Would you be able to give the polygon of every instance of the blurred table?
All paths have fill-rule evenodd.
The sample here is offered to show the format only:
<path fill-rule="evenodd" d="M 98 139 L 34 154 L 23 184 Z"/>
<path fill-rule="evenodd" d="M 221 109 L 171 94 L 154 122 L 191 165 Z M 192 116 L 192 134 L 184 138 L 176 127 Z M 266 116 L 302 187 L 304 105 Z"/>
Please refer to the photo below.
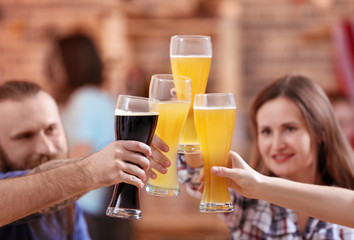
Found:
<path fill-rule="evenodd" d="M 182 185 L 181 187 L 181 193 L 175 197 L 158 197 L 149 195 L 143 190 L 140 191 L 140 201 L 143 219 L 137 221 L 133 221 L 133 239 L 136 240 L 189 240 L 230 240 L 230 233 L 224 222 L 215 214 L 200 213 L 198 210 L 199 200 L 190 196 Z"/>

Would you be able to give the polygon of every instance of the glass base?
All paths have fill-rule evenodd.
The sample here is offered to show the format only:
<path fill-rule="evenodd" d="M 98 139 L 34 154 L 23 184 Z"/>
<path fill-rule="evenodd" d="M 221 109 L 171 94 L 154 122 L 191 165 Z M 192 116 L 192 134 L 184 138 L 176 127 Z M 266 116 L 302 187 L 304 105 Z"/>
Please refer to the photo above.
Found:
<path fill-rule="evenodd" d="M 178 147 L 178 153 L 183 154 L 187 154 L 200 153 L 200 148 L 199 144 L 180 144 Z"/>
<path fill-rule="evenodd" d="M 234 208 L 233 207 L 232 203 L 200 203 L 199 207 L 199 211 L 201 212 L 208 213 L 213 213 L 228 212 L 232 212 Z"/>
<path fill-rule="evenodd" d="M 161 196 L 176 196 L 180 193 L 179 188 L 164 188 L 147 184 L 146 189 L 145 187 L 146 192 L 152 195 Z"/>
<path fill-rule="evenodd" d="M 142 218 L 141 210 L 137 209 L 128 209 L 120 208 L 108 207 L 106 211 L 106 215 L 110 217 L 121 218 L 129 219 L 134 220 L 138 220 Z"/>

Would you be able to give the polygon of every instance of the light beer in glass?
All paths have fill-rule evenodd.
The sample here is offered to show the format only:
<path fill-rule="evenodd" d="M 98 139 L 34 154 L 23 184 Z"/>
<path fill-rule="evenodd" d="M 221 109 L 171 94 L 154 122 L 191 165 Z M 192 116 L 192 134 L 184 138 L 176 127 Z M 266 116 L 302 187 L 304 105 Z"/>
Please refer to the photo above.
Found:
<path fill-rule="evenodd" d="M 160 137 L 169 147 L 168 153 L 162 152 L 170 160 L 171 164 L 166 174 L 155 172 L 158 175 L 156 179 L 149 178 L 146 190 L 150 194 L 162 196 L 174 196 L 179 194 L 179 187 L 177 173 L 177 149 L 182 129 L 188 113 L 191 99 L 191 82 L 190 78 L 182 76 L 177 76 L 169 74 L 157 74 L 152 76 L 150 84 L 149 95 L 150 98 L 159 100 L 159 118 L 156 130 L 156 135 Z"/>
<path fill-rule="evenodd" d="M 233 94 L 219 93 L 214 94 L 197 94 L 195 98 L 194 107 L 194 118 L 203 160 L 204 164 L 204 188 L 199 210 L 202 212 L 228 212 L 233 210 L 233 206 L 231 200 L 229 192 L 227 179 L 219 177 L 211 173 L 211 166 L 222 166 L 227 167 L 228 159 L 228 154 L 231 147 L 236 115 L 236 106 Z"/>
<path fill-rule="evenodd" d="M 171 37 L 170 52 L 170 57 L 172 73 L 176 75 L 191 77 L 192 85 L 192 97 L 190 109 L 183 129 L 180 141 L 179 153 L 194 153 L 200 151 L 194 123 L 192 103 L 193 103 L 195 94 L 205 93 L 207 83 L 208 79 L 212 55 L 212 50 L 211 39 L 209 36 L 193 35 L 176 35 Z"/>

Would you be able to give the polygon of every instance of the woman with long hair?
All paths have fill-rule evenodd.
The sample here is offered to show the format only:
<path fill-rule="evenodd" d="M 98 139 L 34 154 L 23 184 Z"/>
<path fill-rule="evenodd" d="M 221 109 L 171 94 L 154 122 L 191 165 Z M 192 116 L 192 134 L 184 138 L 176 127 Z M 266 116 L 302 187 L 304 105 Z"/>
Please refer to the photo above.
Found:
<path fill-rule="evenodd" d="M 255 139 L 250 164 L 251 168 L 244 162 L 234 152 L 230 152 L 230 159 L 233 164 L 233 168 L 213 167 L 212 172 L 217 175 L 230 178 L 231 195 L 233 199 L 234 211 L 221 215 L 230 229 L 233 239 L 354 239 L 354 229 L 327 222 L 313 218 L 317 216 L 337 222 L 338 218 L 332 218 L 327 216 L 336 209 L 328 209 L 328 214 L 319 212 L 329 206 L 333 207 L 333 198 L 329 201 L 314 198 L 309 191 L 321 191 L 315 185 L 326 187 L 329 194 L 335 194 L 339 188 L 354 189 L 354 156 L 351 146 L 342 131 L 327 97 L 321 87 L 304 76 L 296 75 L 287 75 L 273 82 L 264 88 L 256 97 L 251 107 L 250 116 L 251 129 Z M 286 189 L 286 184 L 296 183 L 302 184 L 294 186 L 298 188 L 306 185 L 307 191 L 290 191 L 278 192 Z M 343 217 L 343 221 L 339 221 L 347 226 L 354 226 L 350 221 L 350 217 Z M 269 196 L 273 192 L 265 193 L 266 189 L 275 190 L 274 197 Z M 319 207 L 313 211 L 307 209 L 316 206 L 317 202 Z M 350 200 L 345 202 L 347 207 L 351 205 Z M 351 192 L 345 191 L 346 196 L 350 196 Z M 274 204 L 292 208 L 293 210 L 275 205 Z M 292 193 L 294 198 L 285 194 Z M 322 198 L 326 194 L 319 194 Z M 273 188 L 268 185 L 273 184 Z"/>

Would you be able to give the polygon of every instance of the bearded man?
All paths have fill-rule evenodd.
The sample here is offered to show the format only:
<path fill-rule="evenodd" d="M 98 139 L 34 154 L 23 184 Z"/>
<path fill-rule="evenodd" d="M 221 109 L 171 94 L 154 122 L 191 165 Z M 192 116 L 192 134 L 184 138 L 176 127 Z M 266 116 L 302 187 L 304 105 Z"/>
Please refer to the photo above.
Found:
<path fill-rule="evenodd" d="M 71 160 L 63 160 L 49 161 L 55 159 L 62 159 L 68 156 L 68 145 L 59 114 L 57 104 L 51 96 L 37 85 L 32 83 L 21 81 L 13 81 L 0 85 L 0 179 L 11 178 L 34 173 L 61 165 L 63 162 L 67 163 Z M 85 221 L 81 211 L 75 203 L 76 198 L 72 198 L 55 206 L 49 208 L 40 213 L 37 213 L 13 223 L 6 225 L 0 228 L 0 239 L 61 239 L 90 239 Z"/>
<path fill-rule="evenodd" d="M 66 239 L 81 240 L 90 239 L 81 209 L 74 203 L 79 196 L 68 198 L 101 187 L 105 187 L 123 182 L 142 188 L 147 177 L 156 178 L 155 170 L 163 174 L 167 172 L 166 167 L 170 166 L 170 162 L 161 151 L 166 152 L 170 149 L 162 140 L 154 136 L 151 147 L 141 142 L 120 140 L 112 142 L 102 150 L 82 159 L 65 159 L 68 152 L 67 141 L 59 115 L 58 108 L 53 98 L 36 84 L 22 81 L 11 81 L 0 85 L 0 179 L 3 187 L 0 196 L 2 212 L 0 223 L 0 239 L 22 240 L 31 239 L 41 239 L 62 240 Z M 45 208 L 65 199 L 68 199 L 47 209 Z M 27 215 L 44 208 L 43 212 Z M 9 188 L 11 183 L 15 184 L 13 189 Z M 16 202 L 22 204 L 16 209 Z M 24 216 L 28 216 L 20 220 L 12 222 Z"/>

